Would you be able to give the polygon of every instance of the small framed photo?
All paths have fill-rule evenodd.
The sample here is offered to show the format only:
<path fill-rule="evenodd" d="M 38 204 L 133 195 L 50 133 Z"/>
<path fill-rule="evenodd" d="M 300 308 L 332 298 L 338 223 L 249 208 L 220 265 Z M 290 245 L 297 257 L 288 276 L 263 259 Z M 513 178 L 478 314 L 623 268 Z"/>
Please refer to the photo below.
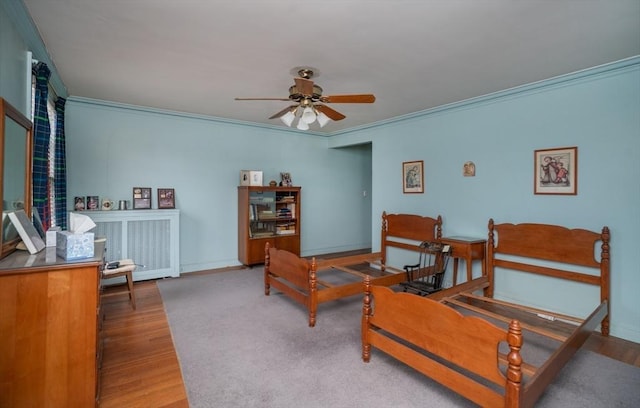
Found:
<path fill-rule="evenodd" d="M 151 209 L 151 188 L 143 187 L 133 187 L 133 209 Z"/>
<path fill-rule="evenodd" d="M 158 188 L 157 193 L 158 197 L 158 209 L 175 209 L 175 190 L 172 188 Z"/>
<path fill-rule="evenodd" d="M 476 171 L 474 162 L 470 161 L 468 161 L 463 164 L 463 176 L 466 177 L 475 177 L 475 173 Z"/>
<path fill-rule="evenodd" d="M 424 166 L 422 160 L 418 161 L 403 162 L 402 166 L 403 182 L 403 193 L 424 193 L 424 175 L 423 170 Z"/>
<path fill-rule="evenodd" d="M 85 197 L 81 196 L 76 196 L 74 199 L 74 210 L 77 211 L 83 211 L 86 209 L 85 204 Z"/>
<path fill-rule="evenodd" d="M 281 186 L 290 187 L 293 185 L 291 176 L 289 172 L 281 172 L 280 174 L 281 178 L 281 182 L 280 184 Z"/>
<path fill-rule="evenodd" d="M 571 195 L 577 195 L 577 147 L 567 147 L 563 148 L 543 149 L 534 151 L 534 194 L 540 194 Z"/>
<path fill-rule="evenodd" d="M 99 210 L 100 205 L 98 196 L 87 196 L 86 207 L 87 210 Z"/>

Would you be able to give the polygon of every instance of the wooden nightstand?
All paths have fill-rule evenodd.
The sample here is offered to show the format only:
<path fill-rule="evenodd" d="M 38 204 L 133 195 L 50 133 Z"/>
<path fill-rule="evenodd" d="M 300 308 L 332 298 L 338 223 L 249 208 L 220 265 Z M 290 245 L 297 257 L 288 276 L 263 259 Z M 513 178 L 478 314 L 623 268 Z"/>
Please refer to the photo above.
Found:
<path fill-rule="evenodd" d="M 457 272 L 459 259 L 464 259 L 466 263 L 467 281 L 472 280 L 472 264 L 473 260 L 481 260 L 482 274 L 486 275 L 485 253 L 487 240 L 472 237 L 458 236 L 452 236 L 450 237 L 443 237 L 441 240 L 442 243 L 451 245 L 452 249 L 452 257 L 454 258 L 453 271 L 453 285 L 457 285 Z"/>

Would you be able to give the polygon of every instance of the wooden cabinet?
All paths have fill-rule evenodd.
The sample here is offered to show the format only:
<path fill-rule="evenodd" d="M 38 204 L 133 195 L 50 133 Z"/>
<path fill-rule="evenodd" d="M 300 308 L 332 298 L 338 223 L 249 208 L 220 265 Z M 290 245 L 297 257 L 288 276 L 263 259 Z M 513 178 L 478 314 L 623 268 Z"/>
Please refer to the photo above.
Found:
<path fill-rule="evenodd" d="M 56 256 L 54 247 L 47 248 L 34 256 L 24 251 L 15 252 L 0 261 L 0 407 L 91 407 L 97 405 L 98 389 L 98 369 L 99 343 L 98 330 L 100 269 L 104 244 L 96 244 L 96 257 L 81 261 L 67 262 Z"/>
<path fill-rule="evenodd" d="M 267 187 L 239 186 L 238 191 L 238 260 L 245 265 L 251 265 L 263 263 L 265 258 L 264 250 L 266 242 L 275 247 L 300 255 L 300 233 L 301 187 Z"/>

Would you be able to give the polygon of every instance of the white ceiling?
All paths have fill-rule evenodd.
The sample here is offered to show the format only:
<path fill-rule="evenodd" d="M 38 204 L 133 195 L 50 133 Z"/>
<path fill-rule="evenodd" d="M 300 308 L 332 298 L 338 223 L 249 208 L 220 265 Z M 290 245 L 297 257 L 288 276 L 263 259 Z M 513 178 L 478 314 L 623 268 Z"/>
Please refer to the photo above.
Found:
<path fill-rule="evenodd" d="M 235 97 L 287 97 L 295 67 L 312 66 L 321 72 L 313 80 L 324 89 L 324 95 L 374 93 L 377 99 L 374 104 L 334 104 L 330 106 L 348 117 L 342 121 L 329 123 L 322 131 L 328 134 L 365 125 L 635 56 L 640 54 L 640 0 L 321 0 L 24 0 L 69 95 L 284 127 L 280 121 L 266 119 L 290 104 L 282 101 L 234 101 Z"/>

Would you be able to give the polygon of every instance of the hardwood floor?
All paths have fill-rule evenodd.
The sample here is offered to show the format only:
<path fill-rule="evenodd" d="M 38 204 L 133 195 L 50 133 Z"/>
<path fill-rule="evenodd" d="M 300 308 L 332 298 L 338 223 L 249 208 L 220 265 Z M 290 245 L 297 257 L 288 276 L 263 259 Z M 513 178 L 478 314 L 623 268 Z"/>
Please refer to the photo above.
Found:
<path fill-rule="evenodd" d="M 189 406 L 180 368 L 159 291 L 154 280 L 135 283 L 137 310 L 132 309 L 126 295 L 104 298 L 103 309 L 105 316 L 103 327 L 104 346 L 100 382 L 101 390 L 100 407 L 173 407 L 177 408 Z M 606 338 L 594 333 L 583 348 L 640 367 L 640 344 L 613 337 Z"/>
<path fill-rule="evenodd" d="M 104 314 L 103 327 L 103 354 L 100 375 L 100 408 L 119 407 L 173 407 L 177 408 L 189 406 L 180 368 L 159 291 L 154 281 L 139 282 L 134 285 L 137 309 L 133 311 L 126 294 L 104 298 L 102 306 Z"/>

